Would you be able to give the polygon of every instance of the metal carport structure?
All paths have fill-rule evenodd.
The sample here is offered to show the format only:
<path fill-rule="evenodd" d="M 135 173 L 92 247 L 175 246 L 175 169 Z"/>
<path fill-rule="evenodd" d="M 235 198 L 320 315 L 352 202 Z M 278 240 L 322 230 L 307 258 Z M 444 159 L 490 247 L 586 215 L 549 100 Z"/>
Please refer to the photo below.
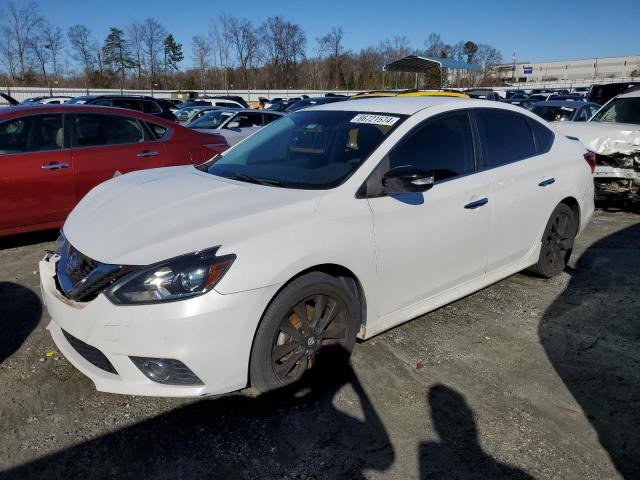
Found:
<path fill-rule="evenodd" d="M 415 87 L 418 88 L 418 74 L 423 73 L 427 73 L 434 69 L 438 69 L 440 74 L 440 86 L 443 85 L 443 68 L 458 70 L 473 71 L 478 71 L 482 68 L 478 65 L 468 63 L 448 58 L 423 57 L 415 55 L 410 55 L 384 65 L 383 72 L 391 72 L 412 73 L 416 73 L 416 83 Z"/>

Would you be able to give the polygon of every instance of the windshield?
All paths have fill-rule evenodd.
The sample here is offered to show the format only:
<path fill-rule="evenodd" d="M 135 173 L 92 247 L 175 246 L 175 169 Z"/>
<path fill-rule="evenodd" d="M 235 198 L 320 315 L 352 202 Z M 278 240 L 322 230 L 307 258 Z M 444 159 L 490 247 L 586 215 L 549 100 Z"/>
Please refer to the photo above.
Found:
<path fill-rule="evenodd" d="M 217 110 L 207 113 L 198 119 L 189 124 L 189 128 L 206 129 L 215 129 L 219 127 L 223 122 L 235 113 L 231 112 Z"/>
<path fill-rule="evenodd" d="M 195 108 L 182 108 L 175 112 L 176 117 L 181 121 L 186 120 L 194 113 L 199 109 Z"/>
<path fill-rule="evenodd" d="M 531 112 L 539 116 L 547 121 L 570 121 L 572 118 L 576 108 L 553 106 L 545 106 L 535 105 L 531 108 Z"/>
<path fill-rule="evenodd" d="M 591 121 L 596 122 L 608 122 L 617 123 L 640 124 L 640 97 L 628 97 L 626 98 L 617 98 L 612 100 L 606 105 L 593 117 Z"/>
<path fill-rule="evenodd" d="M 392 114 L 339 111 L 300 111 L 274 122 L 251 136 L 207 167 L 209 173 L 224 177 L 292 188 L 313 189 L 328 189 L 337 186 L 349 177 L 407 116 Z"/>

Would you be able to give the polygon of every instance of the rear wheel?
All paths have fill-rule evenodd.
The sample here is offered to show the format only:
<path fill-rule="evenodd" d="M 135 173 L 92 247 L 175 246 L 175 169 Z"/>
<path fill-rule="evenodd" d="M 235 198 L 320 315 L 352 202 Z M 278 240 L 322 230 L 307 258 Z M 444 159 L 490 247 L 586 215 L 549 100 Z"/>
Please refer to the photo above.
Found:
<path fill-rule="evenodd" d="M 250 366 L 251 385 L 262 392 L 276 389 L 296 382 L 310 369 L 314 368 L 322 356 L 335 355 L 338 350 L 341 358 L 347 358 L 354 346 L 360 316 L 358 304 L 352 293 L 345 289 L 344 284 L 334 277 L 320 272 L 314 272 L 302 276 L 287 285 L 276 297 L 266 311 L 256 334 L 252 351 Z"/>
<path fill-rule="evenodd" d="M 561 203 L 556 207 L 551 216 L 546 227 L 542 240 L 540 255 L 538 262 L 530 268 L 530 271 L 545 278 L 550 278 L 559 274 L 564 270 L 570 257 L 577 232 L 577 220 L 574 213 L 568 205 Z"/>

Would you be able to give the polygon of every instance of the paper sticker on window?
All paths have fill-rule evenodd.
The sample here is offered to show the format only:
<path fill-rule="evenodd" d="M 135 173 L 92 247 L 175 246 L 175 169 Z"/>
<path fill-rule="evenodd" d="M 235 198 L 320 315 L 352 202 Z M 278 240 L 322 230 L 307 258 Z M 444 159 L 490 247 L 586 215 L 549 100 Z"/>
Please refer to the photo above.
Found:
<path fill-rule="evenodd" d="M 364 114 L 357 114 L 351 121 L 351 123 L 360 123 L 367 124 L 380 125 L 393 126 L 399 119 L 399 117 L 386 116 L 382 115 Z"/>

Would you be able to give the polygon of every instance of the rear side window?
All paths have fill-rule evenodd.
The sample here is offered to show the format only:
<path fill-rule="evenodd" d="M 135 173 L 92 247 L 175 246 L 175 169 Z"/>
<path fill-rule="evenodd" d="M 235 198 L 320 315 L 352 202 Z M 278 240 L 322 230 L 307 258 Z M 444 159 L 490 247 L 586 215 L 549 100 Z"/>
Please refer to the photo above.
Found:
<path fill-rule="evenodd" d="M 423 170 L 433 172 L 436 181 L 442 180 L 473 172 L 475 168 L 473 148 L 473 139 L 468 115 L 465 111 L 429 121 L 416 127 L 402 143 L 389 154 L 389 168 L 408 165 L 414 166 Z"/>
<path fill-rule="evenodd" d="M 160 107 L 155 102 L 148 100 L 141 100 L 140 103 L 142 104 L 142 108 L 143 112 L 151 114 L 158 113 L 162 111 Z"/>
<path fill-rule="evenodd" d="M 153 134 L 156 140 L 157 139 L 163 139 L 166 134 L 167 134 L 168 130 L 168 128 L 157 124 L 151 123 L 148 122 L 147 125 Z"/>
<path fill-rule="evenodd" d="M 263 114 L 264 120 L 264 125 L 266 125 L 279 118 L 281 117 L 277 115 L 273 115 L 265 113 Z"/>
<path fill-rule="evenodd" d="M 531 130 L 526 117 L 514 113 L 495 110 L 478 110 L 476 115 L 483 156 L 483 162 L 486 167 L 495 167 L 536 155 L 536 151 Z"/>
<path fill-rule="evenodd" d="M 64 144 L 63 115 L 39 115 L 10 120 L 0 124 L 0 155 L 57 150 L 63 148 Z"/>
<path fill-rule="evenodd" d="M 552 131 L 541 123 L 534 120 L 528 118 L 527 121 L 528 122 L 533 134 L 535 143 L 536 151 L 539 154 L 548 152 L 550 150 L 554 140 L 554 135 Z"/>
<path fill-rule="evenodd" d="M 112 103 L 114 107 L 123 108 L 132 110 L 141 111 L 141 106 L 137 100 L 129 99 L 112 99 Z"/>
<path fill-rule="evenodd" d="M 122 144 L 137 143 L 144 141 L 144 132 L 142 127 L 136 119 L 112 115 L 82 114 L 77 114 L 73 122 L 74 147 L 98 146 Z"/>

